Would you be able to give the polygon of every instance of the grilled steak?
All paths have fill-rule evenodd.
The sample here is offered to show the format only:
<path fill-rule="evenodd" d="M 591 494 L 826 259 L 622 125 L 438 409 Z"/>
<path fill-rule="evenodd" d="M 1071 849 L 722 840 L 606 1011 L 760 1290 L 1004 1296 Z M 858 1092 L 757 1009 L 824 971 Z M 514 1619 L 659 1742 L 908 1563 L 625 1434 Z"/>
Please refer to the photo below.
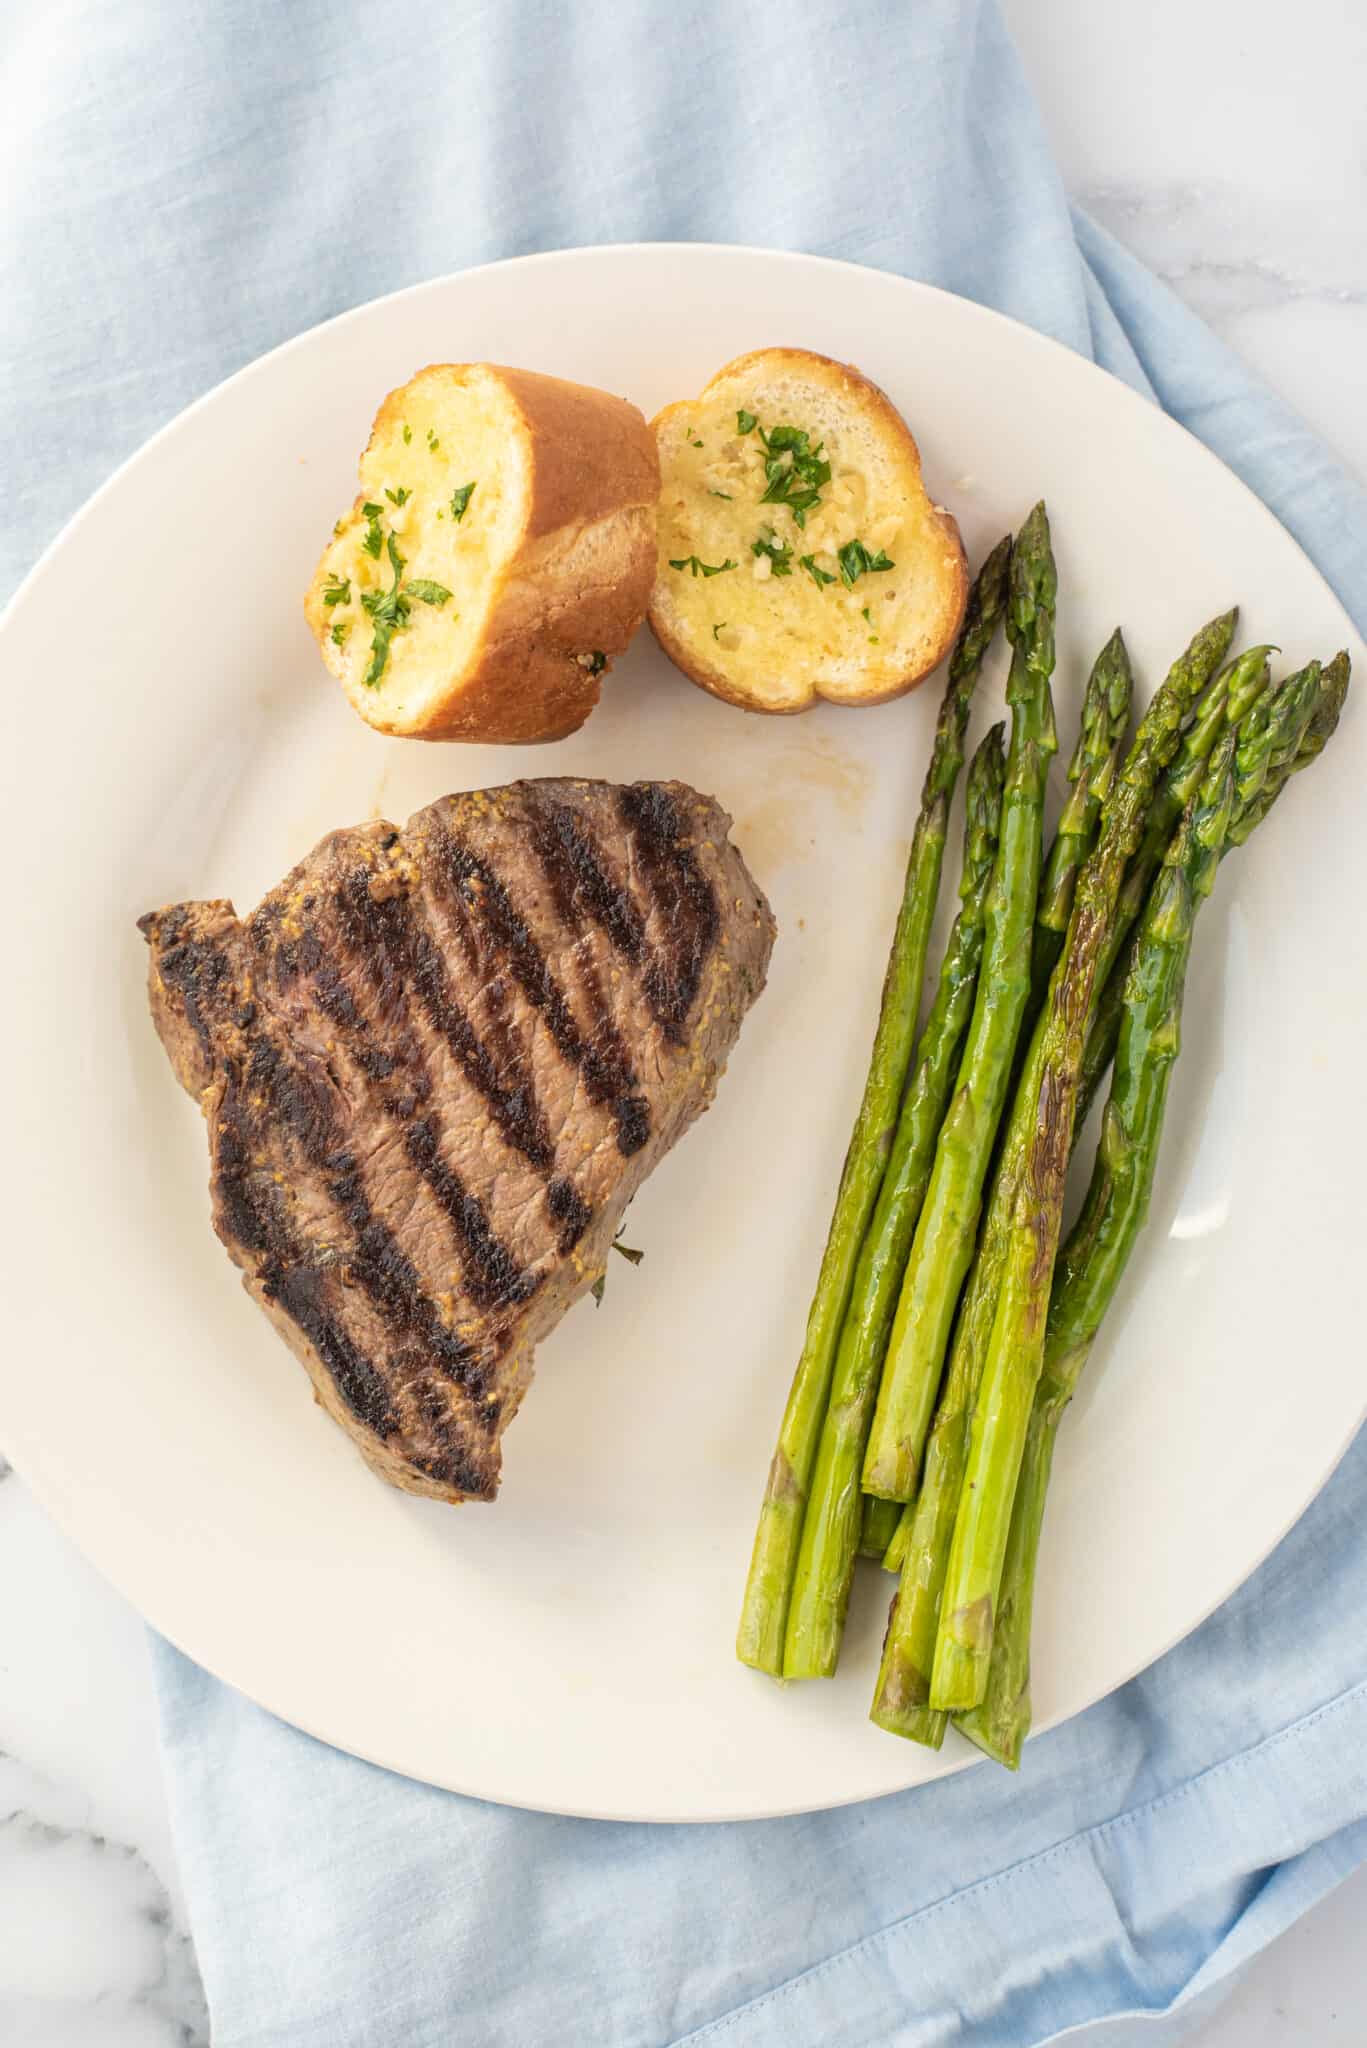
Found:
<path fill-rule="evenodd" d="M 681 785 L 543 779 L 445 799 L 416 814 L 402 832 L 382 821 L 331 834 L 242 922 L 223 900 L 181 904 L 146 915 L 152 1014 L 179 1081 L 199 1102 L 208 1126 L 214 1225 L 256 1299 L 309 1371 L 319 1400 L 383 1477 L 406 1490 L 453 1500 L 494 1497 L 502 1464 L 499 1440 L 530 1381 L 533 1347 L 601 1272 L 630 1196 L 709 1100 L 746 1011 L 762 987 L 775 927 L 715 802 Z"/>

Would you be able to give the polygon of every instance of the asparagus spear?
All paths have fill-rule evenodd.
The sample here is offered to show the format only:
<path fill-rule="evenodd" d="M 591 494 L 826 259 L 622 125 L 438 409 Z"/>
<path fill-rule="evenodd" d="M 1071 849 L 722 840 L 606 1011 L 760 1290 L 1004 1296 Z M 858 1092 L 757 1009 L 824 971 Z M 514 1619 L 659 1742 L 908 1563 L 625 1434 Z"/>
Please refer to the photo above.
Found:
<path fill-rule="evenodd" d="M 1319 756 L 1337 728 L 1350 683 L 1351 661 L 1347 650 L 1340 650 L 1322 670 L 1320 695 L 1295 760 L 1290 766 L 1290 772 L 1295 773 Z"/>
<path fill-rule="evenodd" d="M 1015 1769 L 1030 1724 L 1029 1647 L 1036 1563 L 1056 1432 L 1145 1218 L 1151 1187 L 1171 1065 L 1178 1053 L 1183 978 L 1196 913 L 1213 885 L 1217 863 L 1261 822 L 1291 776 L 1319 755 L 1338 722 L 1349 679 L 1348 656 L 1343 653 L 1320 674 L 1317 663 L 1282 685 L 1273 701 L 1278 713 L 1270 728 L 1239 736 L 1244 798 L 1234 803 L 1232 732 L 1221 745 L 1151 894 L 1128 979 L 1115 1074 L 1092 1181 L 1082 1213 L 1059 1257 L 1050 1307 L 1044 1360 L 1014 1504 L 985 1699 L 958 1719 L 963 1731 L 996 1759 Z M 1228 827 L 1220 843 L 1219 816 L 1224 784 L 1229 784 Z M 1257 755 L 1265 758 L 1260 790 Z"/>
<path fill-rule="evenodd" d="M 1347 650 L 1341 650 L 1320 672 L 1311 715 L 1293 753 L 1285 744 L 1275 750 L 1263 790 L 1234 815 L 1226 848 L 1242 845 L 1276 802 L 1291 777 L 1316 759 L 1336 729 L 1348 688 L 1351 666 Z M 1280 687 L 1288 690 L 1293 678 Z"/>
<path fill-rule="evenodd" d="M 1171 836 L 1200 788 L 1216 741 L 1231 727 L 1238 727 L 1269 686 L 1269 656 L 1279 650 L 1271 643 L 1258 643 L 1227 662 L 1200 694 L 1175 754 L 1157 787 L 1145 821 L 1139 850 L 1126 875 L 1119 915 L 1129 910 L 1136 918 L 1147 901 L 1149 890 L 1171 842 Z M 1136 878 L 1140 878 L 1138 901 L 1135 897 Z"/>
<path fill-rule="evenodd" d="M 1079 737 L 1067 774 L 1072 789 L 1060 817 L 1041 882 L 1032 944 L 1031 995 L 1022 1024 L 1022 1041 L 1038 1016 L 1066 929 L 1077 874 L 1093 844 L 1102 806 L 1120 762 L 1124 733 L 1128 725 L 1133 676 L 1121 629 L 1117 628 L 1094 662 L 1083 707 Z M 918 1500 L 899 1503 L 865 1494 L 860 1554 L 880 1558 L 885 1570 L 900 1574 L 912 1539 Z M 927 1673 L 921 1699 L 928 1697 L 928 1664 L 933 1648 L 941 1579 L 936 1577 L 926 1653 Z M 959 1477 L 954 1477 L 944 1541 L 947 1546 L 959 1489 Z M 947 1386 L 961 1350 L 957 1324 Z M 937 1448 L 932 1434 L 924 1457 L 928 1470 Z M 944 1735 L 941 1715 L 936 1742 Z M 971 1270 L 976 1277 L 981 1250 Z M 1227 685 L 1227 672 L 1216 682 Z M 941 1427 L 937 1408 L 935 1430 Z"/>
<path fill-rule="evenodd" d="M 1123 880 L 1106 961 L 1100 978 L 1110 977 L 1106 988 L 1113 988 L 1116 1023 L 1125 979 L 1125 965 L 1116 965 L 1122 948 L 1142 910 L 1176 826 L 1199 788 L 1214 745 L 1228 727 L 1238 726 L 1267 690 L 1270 674 L 1268 656 L 1277 650 L 1269 644 L 1258 644 L 1226 664 L 1201 693 L 1177 751 L 1157 787 L 1145 821 L 1141 840 Z M 1109 1053 L 1115 1051 L 1112 1032 Z"/>
<path fill-rule="evenodd" d="M 925 1451 L 920 1492 L 906 1507 L 882 1561 L 902 1578 L 887 1630 L 871 1719 L 883 1726 L 937 1748 L 943 1740 L 945 1716 L 928 1708 L 929 1687 L 943 1578 L 966 1457 L 968 1416 L 995 1305 L 998 1271 L 991 1264 L 1010 1212 L 1000 1193 L 1024 1144 L 1011 1127 L 1000 1142 L 994 1184 L 983 1233 L 955 1327 L 948 1368 Z M 1118 628 L 1095 661 L 1084 702 L 1080 735 L 1068 773 L 1074 789 L 1062 814 L 1041 887 L 1033 940 L 1032 990 L 1021 1033 L 1031 1030 L 1047 989 L 1048 972 L 1038 981 L 1043 957 L 1052 968 L 1055 940 L 1061 945 L 1077 874 L 1094 841 L 1103 801 L 1118 766 L 1117 752 L 1128 720 L 1133 671 Z"/>
<path fill-rule="evenodd" d="M 1202 629 L 1173 666 L 1148 708 L 1104 811 L 1097 847 L 1079 876 L 1069 934 L 1042 1015 L 1037 1087 L 1032 1070 L 1024 1077 L 1030 1130 L 1003 1263 L 1002 1282 L 972 1424 L 967 1466 L 946 1576 L 932 1678 L 931 1705 L 960 1710 L 977 1704 L 986 1686 L 993 1623 L 1016 1483 L 1041 1365 L 1049 1294 L 1060 1232 L 1064 1189 L 1086 1035 L 1108 953 L 1112 952 L 1118 901 L 1126 869 L 1143 836 L 1145 817 L 1163 771 L 1177 751 L 1187 714 L 1228 650 L 1237 614 L 1231 610 Z"/>
<path fill-rule="evenodd" d="M 959 1310 L 945 1384 L 927 1445 L 920 1494 L 903 1518 L 884 1561 L 903 1576 L 885 1644 L 871 1718 L 889 1730 L 938 1748 L 943 1738 L 946 1717 L 928 1704 L 942 1592 L 968 1452 L 968 1425 L 991 1336 L 1015 1199 L 1038 1098 L 1044 1020 L 1037 1025 L 1006 1133 L 1001 1141 L 993 1186 L 975 1259 Z M 1085 1103 L 1112 1063 L 1124 972 L 1110 962 L 1130 928 L 1162 858 L 1163 842 L 1199 787 L 1212 747 L 1231 719 L 1243 717 L 1266 687 L 1268 646 L 1258 646 L 1227 665 L 1203 690 L 1183 739 L 1154 796 L 1141 845 L 1127 873 L 1114 932 L 1102 970 L 1110 969 L 1103 1000 L 1116 996 L 1104 1019 L 1100 1015 L 1089 1034 L 1084 1072 Z"/>
<path fill-rule="evenodd" d="M 1030 1018 L 1038 1014 L 1067 931 L 1077 875 L 1094 842 L 1102 805 L 1119 766 L 1119 754 L 1128 725 L 1133 677 L 1122 633 L 1118 627 L 1097 656 L 1085 693 L 1078 740 L 1067 771 L 1071 790 L 1063 806 L 1041 881 L 1032 945 Z"/>
<path fill-rule="evenodd" d="M 940 1133 L 932 1175 L 908 1262 L 881 1382 L 862 1478 L 866 1492 L 906 1501 L 914 1490 L 959 1291 L 972 1255 L 981 1195 L 1009 1082 L 1022 1017 L 1029 995 L 1030 938 L 1039 886 L 1043 805 L 1048 762 L 1057 746 L 1050 687 L 1054 658 L 1056 576 L 1045 507 L 1040 503 L 1024 523 L 1013 550 L 1007 630 L 1014 646 L 1006 699 L 1013 713 L 1000 846 L 988 898 L 984 953 L 975 1006 L 955 1094 Z"/>
<path fill-rule="evenodd" d="M 1288 763 L 1278 762 L 1278 770 L 1284 765 L 1287 773 L 1278 780 L 1272 793 L 1274 799 L 1291 775 L 1298 772 L 1317 758 L 1336 731 L 1349 686 L 1351 673 L 1351 660 L 1347 650 L 1340 650 L 1321 671 L 1321 686 L 1311 718 L 1294 759 Z M 1236 818 L 1235 827 L 1246 827 L 1244 837 L 1251 826 Z M 1234 844 L 1243 844 L 1242 839 L 1236 838 Z"/>
<path fill-rule="evenodd" d="M 937 1407 L 935 1424 L 928 1436 L 923 1461 L 923 1481 L 917 1495 L 908 1503 L 890 1503 L 898 1509 L 897 1526 L 884 1551 L 882 1562 L 885 1570 L 901 1575 L 912 1539 L 920 1493 L 933 1470 L 935 1429 L 939 1422 L 939 1408 Z M 954 1354 L 951 1350 L 951 1371 Z M 890 1611 L 889 1629 L 893 1618 Z"/>
<path fill-rule="evenodd" d="M 776 1675 L 781 1672 L 790 1593 L 810 1477 L 826 1408 L 834 1357 L 859 1251 L 885 1168 L 912 1049 L 929 936 L 938 892 L 950 804 L 963 758 L 963 744 L 973 691 L 1005 604 L 1010 544 L 1008 536 L 992 551 L 974 583 L 950 667 L 923 789 L 864 1094 L 843 1169 L 802 1350 L 791 1387 L 762 1502 L 737 1637 L 740 1661 Z"/>
<path fill-rule="evenodd" d="M 972 1009 L 983 947 L 985 906 L 997 849 L 1005 775 L 1002 725 L 989 732 L 969 767 L 960 910 L 944 956 L 934 1000 L 917 1049 L 913 1075 L 901 1109 L 889 1164 L 860 1254 L 841 1336 L 805 1513 L 788 1617 L 783 1668 L 786 1678 L 831 1676 L 836 1668 L 862 1520 L 859 1474 L 881 1366 L 906 1258 L 929 1178 L 938 1133 L 958 1066 L 960 1048 Z"/>
<path fill-rule="evenodd" d="M 862 1495 L 862 1515 L 859 1548 L 860 1554 L 879 1560 L 888 1569 L 895 1569 L 887 1563 L 886 1553 L 895 1535 L 902 1511 L 901 1504 L 885 1500 L 869 1495 Z"/>
<path fill-rule="evenodd" d="M 1180 1013 L 1196 912 L 1213 884 L 1233 805 L 1235 732 L 1227 731 L 1213 751 L 1201 789 L 1179 824 L 1141 920 L 1126 993 L 1114 1076 L 1086 1203 L 1057 1264 L 1050 1307 L 1043 1370 L 1030 1421 L 1015 1499 L 984 1699 L 956 1720 L 962 1731 L 998 1760 L 1015 1769 L 1029 1721 L 1029 1630 L 1040 1529 L 1057 1428 L 1147 1212 L 1172 1067 L 1180 1049 Z"/>
<path fill-rule="evenodd" d="M 1104 983 L 1088 1033 L 1079 1088 L 1076 1126 L 1084 1122 L 1114 1056 L 1133 947 L 1128 943 L 1137 907 L 1148 891 L 1161 858 L 1155 851 L 1155 840 L 1170 816 L 1175 821 L 1196 787 L 1213 736 L 1224 723 L 1239 725 L 1261 704 L 1264 714 L 1270 701 L 1265 694 L 1269 676 L 1266 656 L 1274 650 L 1262 645 L 1249 650 L 1212 685 L 1207 697 L 1228 685 L 1227 699 L 1213 719 L 1199 711 L 1165 780 L 1139 850 L 1125 879 L 1117 917 L 1114 944 L 1120 946 L 1118 956 L 1104 971 Z"/>

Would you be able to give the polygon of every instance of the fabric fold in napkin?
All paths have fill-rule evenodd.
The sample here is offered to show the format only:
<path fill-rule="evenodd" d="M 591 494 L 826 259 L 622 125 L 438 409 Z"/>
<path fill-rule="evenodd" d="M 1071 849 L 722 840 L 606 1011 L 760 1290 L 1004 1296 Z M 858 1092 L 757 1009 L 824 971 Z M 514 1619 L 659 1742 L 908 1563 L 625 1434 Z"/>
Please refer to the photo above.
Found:
<path fill-rule="evenodd" d="M 1086 219 L 1073 219 L 994 4 L 803 1 L 778 13 L 720 0 L 564 7 L 555 0 L 415 0 L 401 11 L 304 0 L 274 15 L 245 4 L 75 0 L 28 21 L 5 50 L 7 283 L 0 300 L 0 352 L 11 417 L 4 571 L 18 574 L 88 489 L 182 404 L 269 345 L 382 291 L 482 260 L 582 242 L 691 239 L 770 244 L 848 257 L 948 287 L 1030 322 L 1157 399 L 1239 473 L 1298 538 L 1360 623 L 1367 623 L 1367 503 L 1307 432 L 1158 284 Z M 1296 1530 L 1237 1596 L 1179 1648 L 1106 1702 L 1030 1746 L 1019 1781 L 984 1767 L 864 1806 L 773 1822 L 685 1829 L 589 1823 L 499 1808 L 422 1787 L 346 1757 L 283 1725 L 157 1643 L 167 1778 L 218 2048 L 545 2048 L 715 2043 L 717 2048 L 1028 2048 L 1100 2018 L 1107 2048 L 1171 2039 L 1231 1973 L 1367 1854 L 1367 1645 L 1343 1620 L 1367 1608 L 1367 1443 L 1359 1442 Z"/>

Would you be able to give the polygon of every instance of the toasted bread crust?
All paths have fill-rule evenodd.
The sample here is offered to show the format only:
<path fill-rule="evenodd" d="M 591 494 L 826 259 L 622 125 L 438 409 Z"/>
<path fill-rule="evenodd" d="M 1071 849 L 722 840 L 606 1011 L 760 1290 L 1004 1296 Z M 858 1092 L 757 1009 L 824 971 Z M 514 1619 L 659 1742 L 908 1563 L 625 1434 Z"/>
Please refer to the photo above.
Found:
<path fill-rule="evenodd" d="M 327 551 L 305 598 L 305 615 L 326 662 L 363 718 L 380 732 L 418 738 L 532 744 L 562 738 L 582 725 L 598 701 L 603 672 L 628 644 L 644 618 L 655 567 L 655 521 L 660 477 L 655 440 L 642 414 L 625 399 L 538 373 L 494 365 L 432 365 L 386 396 L 375 418 L 366 455 L 397 433 L 412 392 L 444 379 L 457 384 L 475 374 L 495 378 L 512 404 L 528 482 L 520 527 L 504 557 L 493 565 L 481 631 L 443 687 L 415 707 L 396 711 L 386 693 L 365 686 L 359 667 L 330 642 L 333 615 L 323 602 Z M 351 508 L 355 518 L 367 495 L 362 491 Z"/>
<path fill-rule="evenodd" d="M 602 680 L 615 656 L 622 654 L 644 619 L 655 570 L 654 503 L 618 507 L 578 530 L 570 523 L 523 547 L 502 573 L 485 627 L 461 685 L 413 736 L 436 740 L 538 744 L 564 738 L 581 727 L 599 701 Z M 605 655 L 607 665 L 596 674 L 578 658 L 587 649 Z"/>
<path fill-rule="evenodd" d="M 957 522 L 946 509 L 931 501 L 925 488 L 919 448 L 909 426 L 880 386 L 854 366 L 812 351 L 782 346 L 748 352 L 721 367 L 695 399 L 676 401 L 662 409 L 650 423 L 660 445 L 671 427 L 703 407 L 722 384 L 770 377 L 786 369 L 834 389 L 849 408 L 876 426 L 876 431 L 898 451 L 900 464 L 943 545 L 945 558 L 934 633 L 915 659 L 889 674 L 887 663 L 870 662 L 868 682 L 855 695 L 828 696 L 816 683 L 802 699 L 786 703 L 761 702 L 713 649 L 716 644 L 676 629 L 658 574 L 648 614 L 651 629 L 666 656 L 702 689 L 737 708 L 769 715 L 797 715 L 822 700 L 854 707 L 886 702 L 909 693 L 937 667 L 953 647 L 970 589 L 967 565 Z"/>

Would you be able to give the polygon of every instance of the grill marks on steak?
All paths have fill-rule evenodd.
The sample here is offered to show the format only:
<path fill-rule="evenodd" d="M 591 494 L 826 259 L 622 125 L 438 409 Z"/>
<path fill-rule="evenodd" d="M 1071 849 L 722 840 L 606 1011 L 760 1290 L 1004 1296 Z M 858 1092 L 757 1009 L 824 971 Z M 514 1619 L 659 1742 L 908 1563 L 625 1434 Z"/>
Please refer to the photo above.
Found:
<path fill-rule="evenodd" d="M 469 1348 L 443 1323 L 439 1310 L 423 1290 L 419 1274 L 399 1246 L 391 1230 L 374 1213 L 356 1155 L 339 1147 L 338 1119 L 323 1086 L 268 1040 L 257 1040 L 248 1066 L 248 1099 L 258 1090 L 281 1127 L 296 1140 L 300 1165 L 321 1169 L 326 1192 L 349 1226 L 352 1237 L 339 1274 L 344 1285 L 359 1284 L 389 1321 L 425 1344 L 437 1366 L 452 1380 L 482 1385 L 483 1373 L 473 1371 Z M 247 1123 L 239 1089 L 231 1112 L 240 1130 Z"/>
<path fill-rule="evenodd" d="M 287 1318 L 324 1367 L 337 1397 L 356 1422 L 383 1441 L 405 1432 L 416 1411 L 424 1419 L 426 1446 L 409 1454 L 423 1473 L 466 1494 L 488 1493 L 485 1477 L 467 1454 L 467 1443 L 497 1423 L 499 1402 L 487 1392 L 491 1374 L 448 1323 L 389 1227 L 376 1216 L 355 1155 L 339 1147 L 339 1117 L 329 1080 L 267 1037 L 255 1038 L 243 1076 L 239 1059 L 231 1057 L 216 1107 L 219 1136 L 213 1189 L 225 1239 L 259 1255 L 257 1276 L 263 1301 Z M 334 1212 L 335 1231 L 319 1237 L 293 1221 L 291 1191 L 311 1169 Z M 346 1293 L 354 1288 L 366 1297 L 384 1334 L 384 1351 L 369 1355 L 353 1334 L 357 1314 Z M 461 1400 L 433 1385 L 434 1377 L 466 1390 Z M 265 1163 L 283 1158 L 287 1173 Z"/>
<path fill-rule="evenodd" d="M 390 1024 L 408 1026 L 410 990 L 436 1033 L 443 1038 L 510 1143 L 541 1169 L 553 1159 L 549 1135 L 535 1104 L 528 1076 L 522 1072 L 511 1040 L 505 1032 L 496 1047 L 478 1033 L 449 984 L 442 955 L 428 930 L 420 923 L 405 893 L 374 898 L 372 870 L 360 865 L 346 874 L 336 894 L 341 936 L 350 967 L 370 983 L 381 1018 Z M 427 1077 L 410 1032 L 401 1049 L 427 1093 Z M 385 1063 L 392 1055 L 380 1051 L 369 1056 Z"/>
<path fill-rule="evenodd" d="M 260 1284 L 267 1300 L 278 1303 L 319 1357 L 351 1414 L 383 1440 L 399 1427 L 385 1380 L 328 1310 L 329 1270 L 314 1261 L 288 1225 L 284 1196 L 256 1170 L 240 1097 L 240 1083 L 233 1079 L 220 1105 L 222 1120 L 215 1191 L 221 1213 L 241 1250 L 258 1255 Z"/>
<path fill-rule="evenodd" d="M 667 940 L 646 963 L 644 992 L 672 1044 L 682 1044 L 685 1024 L 697 994 L 703 968 L 718 933 L 718 908 L 715 896 L 678 835 L 673 804 L 662 785 L 646 783 L 620 789 L 617 793 L 618 808 L 629 830 L 646 889 L 659 905 Z"/>
<path fill-rule="evenodd" d="M 526 1300 L 540 1280 L 523 1269 L 492 1229 L 481 1201 L 463 1185 L 460 1175 L 443 1160 L 440 1149 L 442 1130 L 437 1116 L 427 1116 L 409 1126 L 405 1135 L 405 1151 L 411 1163 L 417 1167 L 451 1225 L 463 1257 L 466 1291 L 480 1308 L 491 1312 Z"/>
<path fill-rule="evenodd" d="M 405 1129 L 405 1150 L 449 1224 L 462 1262 L 465 1290 L 482 1310 L 525 1300 L 535 1284 L 493 1232 L 480 1201 L 442 1157 L 440 1121 L 432 1114 L 417 1115 L 433 1098 L 434 1086 L 415 1007 L 445 1043 L 509 1140 L 538 1168 L 549 1169 L 554 1154 L 533 1102 L 516 1105 L 531 1092 L 504 1088 L 498 1067 L 448 985 L 441 954 L 429 933 L 421 927 L 407 893 L 374 895 L 375 871 L 363 864 L 347 870 L 334 893 L 340 957 L 323 956 L 311 981 L 320 1005 L 370 1088 L 371 1100 L 382 1115 Z"/>
<path fill-rule="evenodd" d="M 493 1497 L 499 1472 L 498 1437 L 526 1389 L 532 1346 L 596 1275 L 638 1182 L 705 1104 L 767 965 L 773 923 L 712 802 L 683 787 L 549 781 L 449 799 L 416 816 L 402 834 L 383 824 L 330 835 L 242 926 L 225 903 L 176 906 L 140 921 L 151 946 L 153 1013 L 181 1082 L 201 1100 L 210 1129 L 216 1225 L 249 1286 L 309 1368 L 321 1399 L 387 1479 L 448 1498 Z"/>
<path fill-rule="evenodd" d="M 508 892 L 488 863 L 451 833 L 443 830 L 436 833 L 437 873 L 447 884 L 445 901 L 471 967 L 478 974 L 484 966 L 488 948 L 503 958 L 527 1001 L 541 1015 L 561 1056 L 580 1072 L 592 1101 L 609 1107 L 617 1126 L 617 1145 L 626 1158 L 644 1146 L 650 1134 L 649 1110 L 629 1057 L 594 977 L 584 977 L 594 1002 L 589 1033 L 581 1032 L 565 993 Z"/>

